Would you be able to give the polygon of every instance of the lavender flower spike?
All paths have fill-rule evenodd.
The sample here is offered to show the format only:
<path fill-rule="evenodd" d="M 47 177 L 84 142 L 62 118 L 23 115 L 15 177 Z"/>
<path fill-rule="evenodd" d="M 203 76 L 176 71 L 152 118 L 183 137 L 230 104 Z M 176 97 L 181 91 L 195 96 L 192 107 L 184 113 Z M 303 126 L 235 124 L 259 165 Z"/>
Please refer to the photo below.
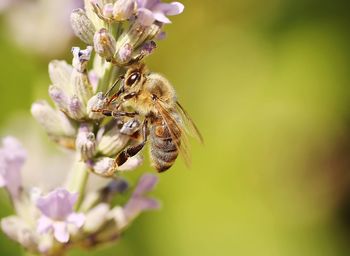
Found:
<path fill-rule="evenodd" d="M 59 188 L 49 193 L 46 197 L 41 197 L 37 200 L 36 204 L 42 215 L 38 222 L 37 231 L 42 234 L 47 233 L 53 231 L 54 237 L 58 242 L 65 243 L 69 241 L 68 225 L 74 226 L 77 228 L 81 228 L 85 222 L 85 218 L 84 214 L 78 213 L 73 212 L 73 207 L 78 197 L 78 193 L 71 193 L 64 189 Z"/>
<path fill-rule="evenodd" d="M 168 24 L 172 22 L 166 17 L 168 16 L 181 14 L 182 13 L 184 9 L 184 5 L 178 2 L 166 3 L 161 3 L 160 0 L 137 0 L 138 14 L 138 19 L 141 24 L 145 26 L 149 26 L 156 20 L 162 23 Z"/>
<path fill-rule="evenodd" d="M 118 104 L 125 101 L 117 95 L 118 84 L 123 87 L 125 72 L 133 65 L 141 62 L 156 50 L 158 39 L 165 36 L 162 30 L 164 23 L 171 23 L 167 16 L 181 14 L 185 8 L 180 2 L 164 3 L 160 0 L 78 0 L 84 3 L 84 8 L 74 10 L 71 16 L 71 22 L 74 32 L 86 45 L 82 48 L 72 47 L 73 58 L 72 65 L 64 61 L 53 60 L 49 66 L 49 73 L 52 84 L 49 89 L 49 94 L 55 105 L 51 106 L 47 101 L 38 101 L 32 104 L 31 111 L 33 116 L 45 130 L 51 139 L 60 146 L 71 150 L 72 157 L 67 158 L 67 162 L 74 158 L 74 163 L 67 174 L 64 167 L 58 177 L 51 172 L 36 184 L 30 185 L 24 180 L 22 185 L 20 170 L 26 158 L 26 153 L 15 139 L 10 137 L 0 141 L 0 187 L 5 187 L 13 199 L 14 215 L 1 219 L 0 226 L 7 236 L 21 245 L 31 254 L 49 256 L 66 255 L 71 248 L 82 247 L 89 249 L 120 239 L 124 231 L 143 212 L 159 208 L 159 202 L 148 195 L 154 188 L 158 180 L 157 176 L 150 174 L 143 174 L 131 193 L 122 193 L 129 190 L 127 172 L 141 166 L 143 159 L 141 152 L 128 158 L 122 165 L 115 157 L 133 150 L 129 148 L 137 144 L 143 131 L 142 122 L 145 117 L 142 113 L 134 118 L 122 113 L 138 110 Z M 63 182 L 62 175 L 67 175 Z M 111 117 L 107 117 L 111 109 Z M 58 15 L 63 10 L 57 10 Z M 105 179 L 97 178 L 102 175 Z"/>
<path fill-rule="evenodd" d="M 5 187 L 9 192 L 13 198 L 17 198 L 20 192 L 21 186 L 21 173 L 20 171 L 26 159 L 26 152 L 18 140 L 13 137 L 5 137 L 3 140 L 3 146 L 0 150 L 0 187 Z"/>

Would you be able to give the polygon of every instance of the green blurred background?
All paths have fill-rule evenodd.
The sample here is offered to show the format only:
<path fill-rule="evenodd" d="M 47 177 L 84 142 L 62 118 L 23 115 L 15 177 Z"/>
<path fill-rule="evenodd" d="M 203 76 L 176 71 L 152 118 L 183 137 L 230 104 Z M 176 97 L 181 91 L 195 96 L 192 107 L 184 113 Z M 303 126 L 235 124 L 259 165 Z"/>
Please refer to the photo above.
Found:
<path fill-rule="evenodd" d="M 163 202 L 163 210 L 144 214 L 133 224 L 118 244 L 91 252 L 75 251 L 71 255 L 189 256 L 230 255 L 288 256 L 301 255 L 333 256 L 350 254 L 350 64 L 349 2 L 345 0 L 324 1 L 302 0 L 242 0 L 198 1 L 182 0 L 186 7 L 184 14 L 172 18 L 173 24 L 166 26 L 167 39 L 159 43 L 157 52 L 146 60 L 152 70 L 166 74 L 177 90 L 180 100 L 197 123 L 205 139 L 205 146 L 192 142 L 193 166 L 188 171 L 180 159 L 170 171 L 159 176 L 161 180 L 154 195 Z M 50 56 L 39 55 L 15 44 L 10 35 L 6 13 L 1 16 L 0 31 L 0 126 L 5 127 L 17 115 L 29 115 L 30 102 L 46 97 L 48 84 L 47 64 L 51 58 L 70 59 L 70 47 L 78 42 L 72 41 L 64 53 L 54 53 Z M 20 249 L 1 233 L 0 238 L 0 255 L 19 255 Z M 11 214 L 9 203 L 4 198 L 1 202 L 1 217 Z M 151 170 L 146 164 L 139 171 Z M 23 18 L 23 22 L 32 22 L 29 18 Z"/>

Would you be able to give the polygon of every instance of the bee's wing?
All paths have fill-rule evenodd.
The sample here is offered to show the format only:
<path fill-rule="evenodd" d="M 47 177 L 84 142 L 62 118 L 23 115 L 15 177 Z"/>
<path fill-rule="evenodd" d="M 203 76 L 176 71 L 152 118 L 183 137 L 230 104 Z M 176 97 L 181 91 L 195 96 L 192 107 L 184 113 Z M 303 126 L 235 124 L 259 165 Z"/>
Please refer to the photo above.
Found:
<path fill-rule="evenodd" d="M 189 151 L 188 142 L 188 141 L 184 127 L 184 125 L 180 123 L 182 121 L 177 121 L 173 115 L 166 109 L 170 109 L 166 107 L 164 107 L 164 102 L 157 100 L 159 101 L 156 101 L 155 105 L 164 122 L 167 127 L 172 138 L 177 148 L 184 160 L 186 165 L 189 167 L 191 164 L 191 159 Z"/>
<path fill-rule="evenodd" d="M 188 134 L 196 138 L 200 143 L 204 143 L 203 137 L 202 136 L 199 130 L 196 125 L 191 118 L 187 112 L 181 105 L 179 102 L 176 102 L 176 108 L 178 113 L 180 114 L 183 121 Z"/>

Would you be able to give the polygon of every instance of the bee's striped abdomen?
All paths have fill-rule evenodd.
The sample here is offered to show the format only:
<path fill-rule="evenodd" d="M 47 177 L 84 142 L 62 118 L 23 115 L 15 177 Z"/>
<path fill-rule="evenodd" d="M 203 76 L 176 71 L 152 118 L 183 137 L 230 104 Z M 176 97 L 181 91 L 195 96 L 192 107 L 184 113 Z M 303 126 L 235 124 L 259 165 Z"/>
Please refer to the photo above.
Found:
<path fill-rule="evenodd" d="M 157 123 L 151 127 L 150 132 L 150 152 L 152 164 L 159 172 L 163 172 L 167 170 L 172 166 L 178 155 L 178 150 L 176 144 L 180 145 L 179 141 L 174 141 L 170 134 L 168 128 L 162 123 Z M 180 138 L 179 134 L 177 134 L 176 138 Z"/>

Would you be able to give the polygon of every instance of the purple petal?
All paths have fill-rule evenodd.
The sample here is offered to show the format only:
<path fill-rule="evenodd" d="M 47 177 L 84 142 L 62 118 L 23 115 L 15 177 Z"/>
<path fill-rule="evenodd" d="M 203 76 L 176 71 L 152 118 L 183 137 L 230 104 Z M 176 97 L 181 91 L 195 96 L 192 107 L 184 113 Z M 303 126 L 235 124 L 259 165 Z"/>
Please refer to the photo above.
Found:
<path fill-rule="evenodd" d="M 23 164 L 27 157 L 27 154 L 25 150 L 21 144 L 16 138 L 10 136 L 3 138 L 3 147 L 6 151 L 6 156 L 10 161 L 14 161 L 19 162 L 22 164 Z"/>
<path fill-rule="evenodd" d="M 37 201 L 37 206 L 44 215 L 52 219 L 57 220 L 63 220 L 67 218 L 67 216 L 73 212 L 73 207 L 77 199 L 78 193 L 71 193 L 64 189 L 59 188 L 49 193 L 46 197 L 40 197 Z"/>
<path fill-rule="evenodd" d="M 133 196 L 140 196 L 145 194 L 146 193 L 151 191 L 157 183 L 158 181 L 158 177 L 152 174 L 144 174 L 140 179 L 133 193 Z"/>
<path fill-rule="evenodd" d="M 141 53 L 145 55 L 146 56 L 150 55 L 155 50 L 157 46 L 155 42 L 153 41 L 149 41 L 145 43 L 141 46 Z"/>
<path fill-rule="evenodd" d="M 159 33 L 156 37 L 157 40 L 164 40 L 166 37 L 166 32 L 163 31 Z"/>
<path fill-rule="evenodd" d="M 37 226 L 37 231 L 39 234 L 43 234 L 49 232 L 53 227 L 53 221 L 45 216 L 43 216 L 39 218 Z"/>
<path fill-rule="evenodd" d="M 21 186 L 21 169 L 23 165 L 26 158 L 26 152 L 18 140 L 13 137 L 7 137 L 3 139 L 3 146 L 0 150 L 0 186 L 6 186 L 7 190 L 8 190 L 12 197 L 16 198 L 19 194 Z"/>
<path fill-rule="evenodd" d="M 161 206 L 157 200 L 150 198 L 133 198 L 129 200 L 129 202 L 125 205 L 124 209 L 124 213 L 127 219 L 129 220 L 134 218 L 144 211 L 156 209 L 157 209 Z"/>
<path fill-rule="evenodd" d="M 137 4 L 138 8 L 145 8 L 150 9 L 160 2 L 160 0 L 137 0 Z"/>
<path fill-rule="evenodd" d="M 157 12 L 164 13 L 164 15 L 171 15 L 169 16 L 181 14 L 184 10 L 184 5 L 181 3 L 177 2 L 173 2 L 171 3 L 159 3 L 155 6 L 152 9 L 153 12 Z"/>
<path fill-rule="evenodd" d="M 63 243 L 67 243 L 69 240 L 69 236 L 67 223 L 63 222 L 56 222 L 53 224 L 54 232 L 54 236 L 58 242 Z"/>
<path fill-rule="evenodd" d="M 165 15 L 164 13 L 160 12 L 153 12 L 153 17 L 158 21 L 166 24 L 170 24 L 171 22 Z"/>
<path fill-rule="evenodd" d="M 13 198 L 17 198 L 20 192 L 21 186 L 21 172 L 20 167 L 16 166 L 16 164 L 11 165 L 7 166 L 7 172 L 5 176 L 6 183 L 6 187 L 9 192 Z"/>
<path fill-rule="evenodd" d="M 155 18 L 152 12 L 148 9 L 144 8 L 140 8 L 139 10 L 138 8 L 138 19 L 137 19 L 139 23 L 140 23 L 144 26 L 148 26 L 152 25 L 155 20 Z"/>
<path fill-rule="evenodd" d="M 83 225 L 85 221 L 85 215 L 81 213 L 74 213 L 70 214 L 67 218 L 67 222 L 70 224 L 72 224 L 78 228 L 81 228 Z"/>

